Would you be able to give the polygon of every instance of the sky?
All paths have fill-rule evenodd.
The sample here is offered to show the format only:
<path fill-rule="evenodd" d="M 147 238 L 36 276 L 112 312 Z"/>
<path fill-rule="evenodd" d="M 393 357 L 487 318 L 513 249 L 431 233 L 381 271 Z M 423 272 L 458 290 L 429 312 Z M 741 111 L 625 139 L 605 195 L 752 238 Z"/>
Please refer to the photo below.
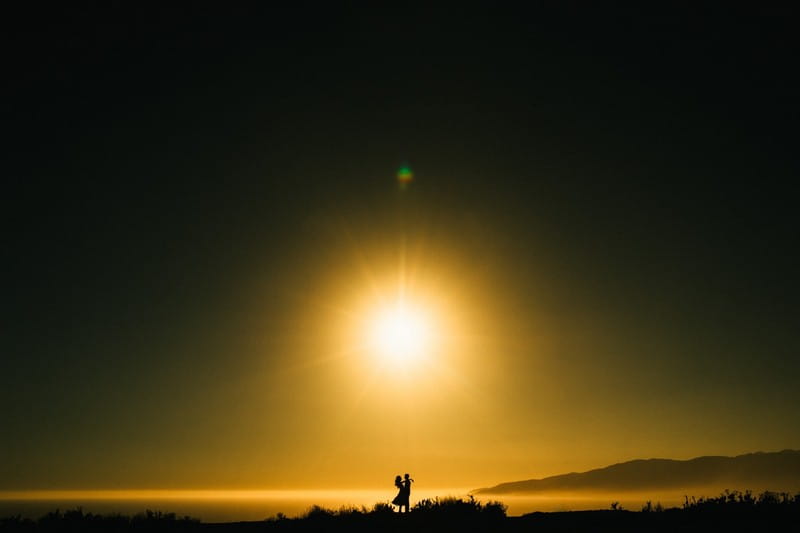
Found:
<path fill-rule="evenodd" d="M 683 458 L 800 448 L 800 385 L 797 119 L 796 22 L 789 12 L 702 8 L 617 10 L 573 5 L 516 12 L 497 7 L 365 9 L 351 5 L 292 11 L 149 10 L 116 4 L 101 10 L 20 13 L 5 34 L 4 143 L 2 201 L 2 320 L 0 324 L 0 490 L 334 488 L 378 487 L 406 470 L 425 486 L 479 486 L 589 469 L 636 458 Z M 373 344 L 371 324 L 399 299 L 422 318 L 429 342 L 419 357 L 392 361 Z M 414 180 L 402 187 L 395 176 L 407 164 Z"/>

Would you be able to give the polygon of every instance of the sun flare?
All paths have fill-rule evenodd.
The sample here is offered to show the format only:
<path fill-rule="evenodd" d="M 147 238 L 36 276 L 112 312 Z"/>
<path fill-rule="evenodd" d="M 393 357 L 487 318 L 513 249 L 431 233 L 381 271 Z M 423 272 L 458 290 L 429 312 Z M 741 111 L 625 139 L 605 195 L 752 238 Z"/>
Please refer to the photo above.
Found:
<path fill-rule="evenodd" d="M 430 348 L 432 337 L 432 326 L 429 319 L 424 312 L 407 305 L 399 304 L 392 307 L 381 309 L 375 315 L 369 327 L 370 344 L 375 354 L 388 362 L 395 363 L 403 363 L 415 360 L 425 355 Z"/>

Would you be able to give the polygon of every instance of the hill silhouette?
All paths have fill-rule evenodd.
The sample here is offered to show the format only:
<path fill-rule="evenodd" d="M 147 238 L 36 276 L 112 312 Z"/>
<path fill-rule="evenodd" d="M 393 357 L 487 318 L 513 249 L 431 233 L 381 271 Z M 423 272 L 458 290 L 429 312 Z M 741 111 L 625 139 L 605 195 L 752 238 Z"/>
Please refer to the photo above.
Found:
<path fill-rule="evenodd" d="M 587 491 L 630 491 L 650 489 L 686 489 L 699 487 L 746 488 L 757 490 L 800 491 L 800 450 L 784 450 L 779 452 L 758 452 L 731 457 L 723 456 L 705 456 L 687 460 L 658 459 L 634 460 L 584 472 L 559 475 L 544 478 L 502 483 L 494 486 L 475 490 L 473 494 L 529 494 L 546 492 Z"/>

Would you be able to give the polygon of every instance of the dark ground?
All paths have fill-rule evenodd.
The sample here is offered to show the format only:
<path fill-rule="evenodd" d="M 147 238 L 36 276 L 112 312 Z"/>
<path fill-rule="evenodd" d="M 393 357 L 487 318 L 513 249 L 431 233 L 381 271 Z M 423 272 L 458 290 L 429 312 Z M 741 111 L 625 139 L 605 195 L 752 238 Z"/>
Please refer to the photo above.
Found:
<path fill-rule="evenodd" d="M 536 513 L 519 517 L 509 517 L 486 521 L 480 520 L 423 520 L 411 515 L 403 516 L 335 518 L 319 520 L 294 520 L 222 523 L 192 523 L 121 525 L 106 528 L 97 524 L 77 523 L 43 526 L 35 523 L 5 522 L 0 526 L 0 532 L 75 532 L 138 531 L 220 533 L 343 531 L 432 531 L 447 531 L 576 532 L 709 531 L 744 532 L 793 531 L 800 514 L 795 512 L 729 514 L 689 514 L 672 511 L 649 513 L 599 510 L 570 512 Z"/>
<path fill-rule="evenodd" d="M 755 497 L 748 493 L 726 493 L 716 498 L 687 501 L 682 508 L 661 509 L 659 505 L 638 511 L 614 510 L 533 513 L 517 517 L 507 517 L 503 504 L 491 502 L 485 504 L 475 500 L 448 499 L 419 501 L 410 514 L 398 514 L 387 504 L 376 504 L 374 509 L 356 508 L 333 511 L 315 506 L 300 518 L 286 518 L 281 515 L 259 522 L 203 523 L 189 517 L 180 518 L 171 513 L 148 511 L 133 517 L 85 514 L 80 509 L 63 512 L 51 512 L 36 521 L 17 517 L 0 519 L 0 531 L 14 533 L 57 532 L 114 532 L 147 531 L 178 533 L 230 533 L 342 531 L 355 532 L 380 531 L 441 531 L 573 532 L 712 531 L 735 532 L 795 531 L 800 515 L 800 495 L 765 493 Z"/>

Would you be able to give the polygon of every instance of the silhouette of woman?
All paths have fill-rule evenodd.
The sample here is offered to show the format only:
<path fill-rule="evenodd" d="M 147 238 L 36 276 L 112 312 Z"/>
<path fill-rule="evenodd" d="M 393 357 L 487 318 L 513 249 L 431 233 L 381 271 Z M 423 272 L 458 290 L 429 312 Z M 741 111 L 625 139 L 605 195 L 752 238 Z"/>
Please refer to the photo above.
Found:
<path fill-rule="evenodd" d="M 397 475 L 394 482 L 396 488 L 398 488 L 398 493 L 392 501 L 391 503 L 398 506 L 401 513 L 405 499 L 404 500 L 405 491 L 405 487 L 402 480 L 401 476 Z"/>

